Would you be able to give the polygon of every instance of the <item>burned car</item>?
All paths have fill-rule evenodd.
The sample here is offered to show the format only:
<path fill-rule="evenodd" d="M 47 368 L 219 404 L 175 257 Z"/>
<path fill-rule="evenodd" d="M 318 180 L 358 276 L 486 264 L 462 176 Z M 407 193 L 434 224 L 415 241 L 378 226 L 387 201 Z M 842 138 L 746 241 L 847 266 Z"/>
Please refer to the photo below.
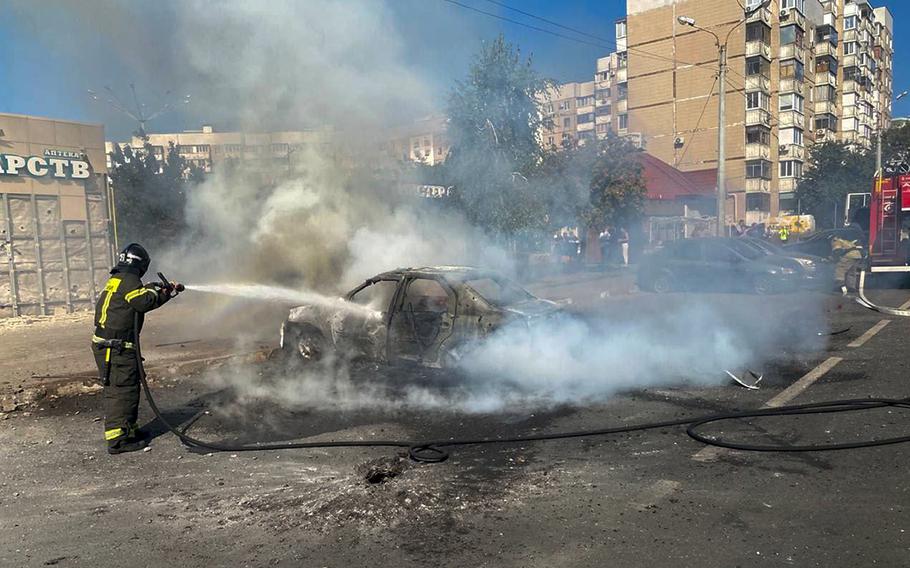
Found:
<path fill-rule="evenodd" d="M 370 278 L 333 304 L 305 305 L 291 309 L 281 329 L 281 350 L 287 357 L 318 360 L 332 353 L 390 363 L 409 362 L 431 367 L 453 367 L 469 348 L 501 327 L 518 322 L 531 322 L 557 314 L 561 310 L 556 303 L 538 298 L 513 281 L 493 271 L 469 267 L 436 266 L 432 267 L 397 269 Z"/>

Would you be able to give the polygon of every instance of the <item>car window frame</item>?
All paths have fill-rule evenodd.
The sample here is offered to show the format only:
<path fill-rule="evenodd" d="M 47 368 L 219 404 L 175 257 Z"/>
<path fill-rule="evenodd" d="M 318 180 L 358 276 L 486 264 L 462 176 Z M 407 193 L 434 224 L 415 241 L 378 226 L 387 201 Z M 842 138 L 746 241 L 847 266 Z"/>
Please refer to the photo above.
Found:
<path fill-rule="evenodd" d="M 383 282 L 391 282 L 395 283 L 395 289 L 392 293 L 388 305 L 384 309 L 379 311 L 382 314 L 386 314 L 390 313 L 393 306 L 399 293 L 399 289 L 401 284 L 401 278 L 389 277 L 384 277 L 380 278 L 372 278 L 367 280 L 346 294 L 345 300 L 358 305 L 363 305 L 354 301 L 354 296 L 368 287 Z"/>

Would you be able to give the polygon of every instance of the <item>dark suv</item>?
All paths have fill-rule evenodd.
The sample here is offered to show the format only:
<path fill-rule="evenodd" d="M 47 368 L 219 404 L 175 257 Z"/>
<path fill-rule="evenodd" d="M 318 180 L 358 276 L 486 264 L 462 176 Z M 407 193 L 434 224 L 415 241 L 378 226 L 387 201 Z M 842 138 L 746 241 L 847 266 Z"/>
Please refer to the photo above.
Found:
<path fill-rule="evenodd" d="M 695 290 L 746 291 L 762 294 L 770 294 L 807 286 L 812 282 L 813 268 L 793 258 L 767 253 L 737 239 L 713 237 L 678 240 L 644 257 L 639 270 L 638 281 L 640 288 L 662 293 L 674 291 Z"/>

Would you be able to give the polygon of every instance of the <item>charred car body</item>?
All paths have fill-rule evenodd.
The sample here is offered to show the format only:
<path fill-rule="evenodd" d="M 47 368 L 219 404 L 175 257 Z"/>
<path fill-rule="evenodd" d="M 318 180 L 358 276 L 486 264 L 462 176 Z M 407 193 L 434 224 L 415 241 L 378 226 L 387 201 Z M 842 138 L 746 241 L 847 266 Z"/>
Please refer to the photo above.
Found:
<path fill-rule="evenodd" d="M 281 330 L 281 347 L 286 356 L 319 359 L 332 352 L 384 362 L 409 362 L 432 367 L 453 367 L 470 347 L 504 326 L 521 322 L 529 323 L 559 313 L 558 304 L 537 298 L 516 283 L 493 271 L 467 267 L 431 267 L 399 269 L 374 276 L 349 292 L 335 305 L 304 305 L 292 309 Z"/>

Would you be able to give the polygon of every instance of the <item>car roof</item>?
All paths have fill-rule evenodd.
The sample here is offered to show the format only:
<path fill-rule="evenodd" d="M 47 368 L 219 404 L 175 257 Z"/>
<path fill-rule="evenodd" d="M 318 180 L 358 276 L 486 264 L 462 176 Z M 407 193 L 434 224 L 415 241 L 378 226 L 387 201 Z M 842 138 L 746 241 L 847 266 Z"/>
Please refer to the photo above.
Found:
<path fill-rule="evenodd" d="M 396 279 L 406 276 L 420 276 L 437 277 L 441 276 L 449 278 L 462 279 L 474 276 L 497 274 L 495 271 L 468 266 L 441 265 L 433 266 L 415 267 L 399 268 L 379 274 L 373 277 L 375 279 L 383 279 L 387 278 Z"/>

